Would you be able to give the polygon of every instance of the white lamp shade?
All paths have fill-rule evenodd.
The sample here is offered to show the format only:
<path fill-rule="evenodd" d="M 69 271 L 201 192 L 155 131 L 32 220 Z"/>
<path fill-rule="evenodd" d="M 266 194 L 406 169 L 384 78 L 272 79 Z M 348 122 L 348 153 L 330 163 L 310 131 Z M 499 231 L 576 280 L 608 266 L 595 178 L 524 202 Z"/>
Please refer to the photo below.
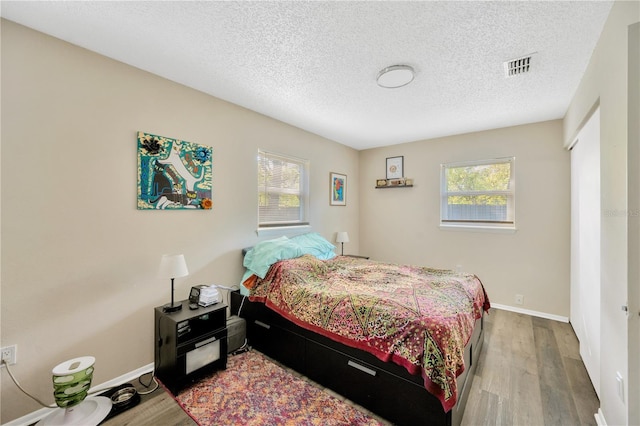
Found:
<path fill-rule="evenodd" d="M 158 275 L 158 277 L 163 278 L 177 278 L 189 275 L 185 259 L 183 254 L 178 255 L 163 255 L 160 264 Z"/>
<path fill-rule="evenodd" d="M 349 242 L 349 237 L 347 232 L 337 232 L 336 241 L 336 242 L 341 243 Z"/>

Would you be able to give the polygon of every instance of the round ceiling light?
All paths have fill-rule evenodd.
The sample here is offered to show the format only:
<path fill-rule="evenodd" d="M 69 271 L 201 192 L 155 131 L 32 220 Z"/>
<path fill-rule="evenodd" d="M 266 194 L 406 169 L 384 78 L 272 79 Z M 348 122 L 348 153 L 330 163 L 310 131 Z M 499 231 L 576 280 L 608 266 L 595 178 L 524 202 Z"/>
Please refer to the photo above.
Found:
<path fill-rule="evenodd" d="M 394 65 L 385 68 L 380 71 L 377 77 L 377 83 L 380 87 L 387 88 L 398 88 L 406 85 L 413 81 L 415 72 L 411 66 L 405 65 Z"/>

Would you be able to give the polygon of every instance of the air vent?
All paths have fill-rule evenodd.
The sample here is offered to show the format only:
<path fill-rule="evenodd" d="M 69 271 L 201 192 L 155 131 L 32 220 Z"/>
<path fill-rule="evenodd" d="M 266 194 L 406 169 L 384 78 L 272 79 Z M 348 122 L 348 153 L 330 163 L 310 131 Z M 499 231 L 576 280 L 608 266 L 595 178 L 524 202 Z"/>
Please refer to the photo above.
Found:
<path fill-rule="evenodd" d="M 523 74 L 529 73 L 531 70 L 533 59 L 533 54 L 531 54 L 526 56 L 514 59 L 504 62 L 505 77 L 512 77 L 517 76 Z"/>

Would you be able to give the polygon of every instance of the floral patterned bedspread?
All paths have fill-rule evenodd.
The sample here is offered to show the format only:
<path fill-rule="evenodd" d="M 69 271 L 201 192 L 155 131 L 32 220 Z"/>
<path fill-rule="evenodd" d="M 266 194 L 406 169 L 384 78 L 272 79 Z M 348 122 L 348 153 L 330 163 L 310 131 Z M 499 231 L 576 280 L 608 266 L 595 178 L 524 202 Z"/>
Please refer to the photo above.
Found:
<path fill-rule="evenodd" d="M 321 261 L 309 254 L 295 259 L 283 260 L 273 265 L 264 279 L 249 280 L 244 284 L 250 291 L 250 300 L 263 302 L 272 309 L 298 325 L 350 346 L 370 352 L 383 361 L 391 361 L 403 366 L 412 374 L 421 374 L 426 388 L 440 400 L 445 411 L 451 410 L 457 399 L 457 378 L 464 370 L 464 348 L 471 337 L 476 319 L 481 317 L 483 308 L 487 312 L 490 304 L 480 280 L 474 275 L 414 266 L 383 263 L 357 258 L 338 256 L 331 260 Z"/>

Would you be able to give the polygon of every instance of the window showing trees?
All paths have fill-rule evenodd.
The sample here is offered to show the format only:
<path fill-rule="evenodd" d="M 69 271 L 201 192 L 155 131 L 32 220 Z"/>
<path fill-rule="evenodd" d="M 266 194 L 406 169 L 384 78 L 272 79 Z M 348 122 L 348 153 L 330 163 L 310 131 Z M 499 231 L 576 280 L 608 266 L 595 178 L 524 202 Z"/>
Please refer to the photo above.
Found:
<path fill-rule="evenodd" d="M 309 161 L 262 151 L 258 151 L 258 215 L 259 227 L 305 225 L 309 223 L 307 218 L 309 193 L 308 188 L 308 177 Z"/>
<path fill-rule="evenodd" d="M 509 158 L 442 165 L 441 208 L 441 224 L 459 224 L 501 226 L 508 226 L 513 227 L 515 223 L 515 193 L 514 162 L 515 158 Z"/>

